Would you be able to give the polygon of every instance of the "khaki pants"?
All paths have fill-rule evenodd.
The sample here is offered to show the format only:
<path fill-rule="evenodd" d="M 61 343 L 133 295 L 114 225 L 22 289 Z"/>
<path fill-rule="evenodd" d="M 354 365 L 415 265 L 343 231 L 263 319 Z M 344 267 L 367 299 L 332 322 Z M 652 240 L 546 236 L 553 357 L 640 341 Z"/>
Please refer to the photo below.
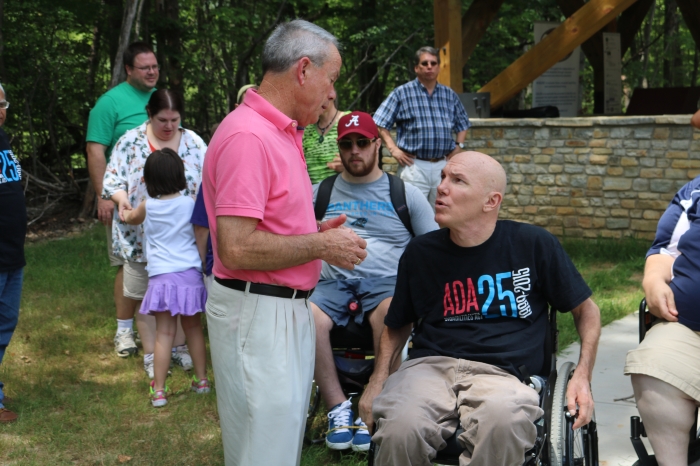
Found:
<path fill-rule="evenodd" d="M 281 466 L 299 464 L 312 381 L 315 356 L 315 329 L 312 315 L 307 300 L 277 298 L 229 289 L 214 281 L 210 286 L 207 304 L 207 320 L 226 466 L 268 465 Z"/>
<path fill-rule="evenodd" d="M 373 439 L 377 446 L 375 461 L 376 466 L 401 465 L 430 465 L 438 450 L 446 446 L 445 440 L 453 435 L 459 421 L 465 430 L 457 439 L 465 449 L 459 460 L 461 466 L 521 466 L 524 460 L 524 453 L 533 446 L 536 438 L 535 421 L 544 414 L 539 407 L 539 396 L 534 390 L 503 370 L 487 364 L 452 358 L 435 356 L 410 360 L 402 364 L 398 371 L 388 378 L 382 392 L 373 403 L 373 415 L 378 427 Z"/>

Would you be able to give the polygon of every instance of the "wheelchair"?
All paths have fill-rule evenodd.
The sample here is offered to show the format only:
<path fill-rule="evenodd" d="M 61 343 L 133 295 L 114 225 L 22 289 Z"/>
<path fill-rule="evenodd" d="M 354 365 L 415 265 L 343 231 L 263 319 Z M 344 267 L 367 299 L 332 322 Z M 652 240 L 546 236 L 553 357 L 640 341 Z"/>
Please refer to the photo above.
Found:
<path fill-rule="evenodd" d="M 639 416 L 632 416 L 630 420 L 631 428 L 631 434 L 630 438 L 633 446 L 638 457 L 638 461 L 632 466 L 657 466 L 657 462 L 654 455 L 649 455 L 640 437 L 647 437 L 642 421 Z M 697 425 L 698 409 L 696 409 L 695 417 L 696 421 L 689 433 L 690 437 L 688 458 L 689 466 L 700 466 L 700 430 Z M 647 332 L 658 318 L 651 314 L 648 310 L 645 299 L 642 299 L 639 308 L 639 342 L 643 340 Z"/>
<path fill-rule="evenodd" d="M 373 334 L 368 319 L 364 320 L 361 326 L 351 318 L 346 327 L 334 326 L 330 334 L 330 339 L 332 347 L 335 366 L 343 393 L 348 399 L 353 398 L 359 399 L 374 369 L 374 353 Z M 320 388 L 314 384 L 308 410 L 305 440 L 306 444 L 319 444 L 324 442 L 326 438 L 310 438 L 310 432 L 311 422 L 318 412 L 321 401 Z M 402 360 L 407 358 L 408 351 L 408 344 L 402 352 Z"/>
<path fill-rule="evenodd" d="M 598 466 L 598 447 L 597 426 L 594 412 L 590 423 L 573 431 L 574 418 L 568 413 L 566 399 L 566 389 L 575 369 L 574 364 L 569 362 L 556 369 L 556 354 L 558 350 L 558 332 L 556 322 L 556 310 L 549 309 L 549 326 L 544 345 L 546 363 L 541 374 L 530 376 L 524 367 L 520 368 L 526 382 L 535 389 L 539 388 L 540 406 L 546 414 L 536 422 L 537 434 L 535 445 L 526 452 L 523 466 Z M 459 457 L 464 449 L 456 438 L 464 431 L 459 425 L 457 430 L 446 442 L 446 447 L 438 452 L 432 463 L 443 465 L 459 465 Z M 375 446 L 372 442 L 368 455 L 368 466 L 374 466 Z"/>

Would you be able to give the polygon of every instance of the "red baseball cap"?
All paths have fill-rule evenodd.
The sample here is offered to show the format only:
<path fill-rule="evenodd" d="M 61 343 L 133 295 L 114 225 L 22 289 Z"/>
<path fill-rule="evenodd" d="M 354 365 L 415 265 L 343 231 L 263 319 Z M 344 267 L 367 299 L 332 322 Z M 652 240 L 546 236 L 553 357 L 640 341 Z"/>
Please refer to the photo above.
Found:
<path fill-rule="evenodd" d="M 374 139 L 379 137 L 377 127 L 371 116 L 364 112 L 354 111 L 340 118 L 337 126 L 338 134 L 338 140 L 349 134 L 355 133 Z"/>

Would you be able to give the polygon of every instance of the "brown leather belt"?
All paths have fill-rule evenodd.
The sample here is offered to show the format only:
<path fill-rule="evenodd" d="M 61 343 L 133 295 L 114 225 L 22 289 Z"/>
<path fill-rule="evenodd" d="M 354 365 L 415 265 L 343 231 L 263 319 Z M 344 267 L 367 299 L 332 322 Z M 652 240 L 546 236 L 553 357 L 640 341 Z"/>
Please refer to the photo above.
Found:
<path fill-rule="evenodd" d="M 308 290 L 297 290 L 289 287 L 266 284 L 254 283 L 250 282 L 249 292 L 262 295 L 290 299 L 307 299 L 313 293 L 314 289 Z M 215 276 L 215 281 L 225 287 L 241 291 L 245 291 L 248 282 L 236 279 L 223 279 Z"/>
<path fill-rule="evenodd" d="M 424 159 L 418 158 L 418 160 L 427 161 L 433 163 L 441 161 L 445 159 L 446 157 L 447 156 L 443 156 L 438 158 Z"/>

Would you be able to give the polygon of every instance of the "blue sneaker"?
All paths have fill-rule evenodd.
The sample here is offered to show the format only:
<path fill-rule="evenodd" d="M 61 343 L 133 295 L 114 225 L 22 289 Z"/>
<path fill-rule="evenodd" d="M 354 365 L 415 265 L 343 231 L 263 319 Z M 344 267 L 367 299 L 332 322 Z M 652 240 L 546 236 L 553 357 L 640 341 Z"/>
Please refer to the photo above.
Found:
<path fill-rule="evenodd" d="M 353 432 L 352 425 L 353 413 L 351 409 L 351 401 L 347 400 L 346 401 L 332 408 L 328 415 L 329 422 L 329 426 L 326 438 L 326 444 L 328 448 L 335 450 L 343 450 L 351 448 L 353 441 Z"/>
<path fill-rule="evenodd" d="M 366 425 L 359 416 L 355 421 L 355 426 L 359 427 L 355 432 L 352 442 L 352 450 L 356 452 L 366 452 L 369 450 L 371 439 L 371 435 L 370 435 Z"/>

